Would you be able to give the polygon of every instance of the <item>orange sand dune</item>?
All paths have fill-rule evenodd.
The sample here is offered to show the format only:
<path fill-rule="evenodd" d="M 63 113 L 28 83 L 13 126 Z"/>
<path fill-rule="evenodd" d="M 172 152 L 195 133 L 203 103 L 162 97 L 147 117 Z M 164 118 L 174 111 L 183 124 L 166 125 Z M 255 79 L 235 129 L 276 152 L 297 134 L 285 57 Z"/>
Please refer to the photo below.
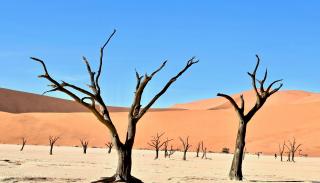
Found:
<path fill-rule="evenodd" d="M 25 92 L 17 91 L 1 88 L 0 89 L 0 111 L 14 113 L 18 113 L 41 112 L 57 112 L 57 113 L 61 112 L 65 113 L 66 112 L 88 112 L 88 110 L 79 104 L 73 101 L 57 98 L 46 96 L 39 95 Z M 121 112 L 128 111 L 128 107 L 119 107 L 109 106 L 108 108 L 110 112 Z M 150 110 L 154 110 L 158 111 L 166 110 L 176 110 L 174 109 L 164 109 L 159 108 Z"/>
<path fill-rule="evenodd" d="M 277 152 L 279 143 L 296 137 L 298 143 L 303 143 L 302 152 L 314 156 L 320 156 L 320 121 L 320 95 L 318 94 L 300 91 L 282 91 L 275 95 L 266 104 L 257 114 L 248 125 L 247 140 L 246 150 L 253 153 L 258 151 L 271 154 Z M 183 137 L 190 136 L 190 141 L 194 150 L 198 141 L 203 140 L 208 149 L 214 151 L 220 151 L 224 147 L 228 147 L 233 150 L 238 123 L 237 117 L 233 109 L 223 100 L 216 98 L 193 103 L 194 107 L 190 104 L 176 105 L 180 107 L 196 109 L 198 110 L 155 111 L 150 112 L 145 115 L 138 124 L 137 133 L 137 137 L 135 143 L 135 148 L 149 148 L 147 144 L 151 136 L 158 132 L 166 132 L 165 136 L 174 139 L 171 144 L 175 147 L 182 148 L 178 138 L 179 136 Z M 48 135 L 57 135 L 62 136 L 58 143 L 60 145 L 79 145 L 79 138 L 87 138 L 90 142 L 90 146 L 96 146 L 103 147 L 109 136 L 108 130 L 100 123 L 95 118 L 92 114 L 87 112 L 59 113 L 55 112 L 47 113 L 43 112 L 15 113 L 0 112 L 0 143 L 20 143 L 19 138 L 23 136 L 28 137 L 28 143 L 35 144 L 48 144 Z M 111 112 L 111 116 L 114 122 L 119 129 L 120 136 L 124 138 L 127 125 L 127 112 Z M 244 92 L 245 99 L 250 100 L 247 105 L 254 104 L 252 92 Z M 212 108 L 216 110 L 206 110 Z"/>

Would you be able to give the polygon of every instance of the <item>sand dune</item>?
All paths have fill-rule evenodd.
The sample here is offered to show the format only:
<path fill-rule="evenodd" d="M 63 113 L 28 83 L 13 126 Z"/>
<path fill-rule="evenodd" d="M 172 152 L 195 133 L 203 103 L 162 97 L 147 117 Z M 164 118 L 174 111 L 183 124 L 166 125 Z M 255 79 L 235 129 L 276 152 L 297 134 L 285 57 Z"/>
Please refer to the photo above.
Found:
<path fill-rule="evenodd" d="M 270 99 L 262 109 L 257 114 L 248 125 L 247 143 L 246 150 L 253 153 L 260 151 L 264 153 L 272 154 L 278 151 L 278 144 L 286 140 L 296 137 L 298 143 L 303 143 L 302 152 L 314 156 L 320 156 L 320 144 L 316 139 L 320 139 L 320 113 L 318 112 L 320 107 L 320 94 L 298 91 L 281 91 Z M 233 109 L 225 100 L 218 98 L 184 104 L 175 105 L 175 107 L 186 108 L 190 110 L 164 111 L 153 111 L 146 114 L 139 123 L 137 129 L 137 138 L 135 142 L 135 148 L 149 148 L 147 143 L 151 136 L 158 132 L 166 132 L 166 136 L 175 140 L 171 143 L 174 147 L 181 148 L 178 137 L 189 136 L 194 149 L 198 141 L 203 140 L 209 150 L 219 152 L 223 147 L 227 147 L 232 150 L 234 146 L 235 137 L 238 124 L 237 117 Z M 94 146 L 103 147 L 109 136 L 108 130 L 100 123 L 95 118 L 91 113 L 85 112 L 62 113 L 60 112 L 40 112 L 16 113 L 0 112 L 0 143 L 19 143 L 19 138 L 23 136 L 29 138 L 28 143 L 35 144 L 48 144 L 48 135 L 58 135 L 62 137 L 57 143 L 61 145 L 79 145 L 79 138 L 87 138 L 90 142 L 90 146 Z M 127 125 L 127 112 L 111 112 L 111 116 L 114 122 L 119 129 L 120 136 L 124 138 Z M 248 105 L 253 105 L 255 96 L 250 91 L 244 93 L 246 100 L 249 100 Z"/>

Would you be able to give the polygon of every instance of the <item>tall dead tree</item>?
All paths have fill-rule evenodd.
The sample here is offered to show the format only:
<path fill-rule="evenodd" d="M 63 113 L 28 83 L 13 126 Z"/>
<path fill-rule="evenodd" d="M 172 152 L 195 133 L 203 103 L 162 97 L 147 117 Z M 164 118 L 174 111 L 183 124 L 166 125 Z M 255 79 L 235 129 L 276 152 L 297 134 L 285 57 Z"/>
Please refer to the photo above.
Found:
<path fill-rule="evenodd" d="M 116 31 L 114 30 L 107 40 L 100 49 L 100 53 L 99 64 L 97 72 L 92 71 L 92 69 L 86 57 L 82 57 L 85 63 L 89 74 L 90 81 L 89 88 L 91 91 L 84 89 L 68 82 L 62 81 L 60 82 L 52 77 L 49 73 L 45 64 L 44 61 L 38 58 L 30 57 L 34 60 L 40 63 L 44 70 L 44 74 L 38 77 L 48 80 L 52 89 L 44 93 L 57 91 L 65 93 L 73 99 L 91 111 L 101 123 L 105 125 L 109 130 L 113 144 L 118 152 L 118 163 L 116 172 L 112 177 L 100 179 L 96 182 L 112 182 L 116 181 L 133 182 L 141 182 L 139 179 L 135 178 L 131 175 L 132 159 L 132 149 L 136 133 L 136 126 L 138 122 L 150 108 L 167 90 L 178 78 L 194 64 L 198 62 L 194 57 L 188 60 L 186 65 L 178 74 L 171 78 L 157 94 L 142 108 L 141 101 L 144 89 L 156 74 L 165 67 L 167 61 L 163 62 L 160 67 L 150 74 L 140 75 L 136 70 L 136 77 L 137 81 L 134 96 L 133 102 L 130 108 L 128 118 L 128 126 L 125 141 L 121 141 L 116 128 L 109 114 L 108 108 L 101 95 L 100 78 L 102 71 L 104 52 L 105 47 L 107 46 Z M 102 109 L 98 110 L 98 106 Z M 78 95 L 79 93 L 83 96 Z"/>
<path fill-rule="evenodd" d="M 279 143 L 279 152 L 281 163 L 283 160 L 283 156 L 286 145 L 285 142 L 285 140 L 282 145 L 282 147 Z"/>
<path fill-rule="evenodd" d="M 156 154 L 154 159 L 158 159 L 159 153 L 160 148 L 167 142 L 171 141 L 173 139 L 169 139 L 168 141 L 168 139 L 164 141 L 161 140 L 161 137 L 165 134 L 163 133 L 161 134 L 157 133 L 156 136 L 152 136 L 152 138 L 150 142 L 148 142 L 148 145 L 154 148 L 156 153 Z"/>
<path fill-rule="evenodd" d="M 242 160 L 245 144 L 245 140 L 247 125 L 252 118 L 255 114 L 263 105 L 270 96 L 278 91 L 282 86 L 282 84 L 273 90 L 273 85 L 283 80 L 279 80 L 273 81 L 266 89 L 264 86 L 268 73 L 266 69 L 264 76 L 262 80 L 258 80 L 256 77 L 256 73 L 258 69 L 260 61 L 260 58 L 256 54 L 257 63 L 253 72 L 248 74 L 251 78 L 254 91 L 256 95 L 256 101 L 255 105 L 251 108 L 247 114 L 245 114 L 245 104 L 243 95 L 240 96 L 240 105 L 238 105 L 234 99 L 230 96 L 225 94 L 219 93 L 216 95 L 226 98 L 232 105 L 236 111 L 239 118 L 239 124 L 235 148 L 234 155 L 231 167 L 229 174 L 229 178 L 232 180 L 243 180 L 242 169 Z M 258 89 L 258 83 L 260 86 Z"/>
<path fill-rule="evenodd" d="M 294 136 L 293 138 L 293 139 L 292 143 L 289 139 L 288 143 L 289 141 L 289 145 L 288 149 L 291 155 L 291 159 L 294 163 L 295 162 L 294 157 L 295 159 L 295 154 L 298 149 L 302 144 L 296 144 L 296 140 Z"/>
<path fill-rule="evenodd" d="M 50 149 L 49 154 L 52 155 L 53 153 L 53 147 L 56 142 L 60 137 L 58 136 L 49 136 L 49 141 Z"/>
<path fill-rule="evenodd" d="M 27 141 L 28 140 L 24 137 L 22 137 L 21 140 L 22 140 L 22 144 L 20 145 L 22 145 L 20 151 L 23 151 L 25 145 Z"/>
<path fill-rule="evenodd" d="M 83 153 L 86 154 L 89 141 L 85 139 L 80 139 L 81 144 L 83 149 Z"/>
<path fill-rule="evenodd" d="M 189 143 L 189 137 L 185 138 L 187 139 L 185 140 L 180 137 L 179 138 L 182 144 L 183 148 L 182 151 L 183 149 L 183 160 L 186 160 L 186 155 L 188 151 L 191 146 Z"/>
<path fill-rule="evenodd" d="M 113 146 L 113 143 L 111 142 L 109 142 L 105 144 L 107 146 L 108 150 L 108 154 L 110 154 L 112 150 Z"/>

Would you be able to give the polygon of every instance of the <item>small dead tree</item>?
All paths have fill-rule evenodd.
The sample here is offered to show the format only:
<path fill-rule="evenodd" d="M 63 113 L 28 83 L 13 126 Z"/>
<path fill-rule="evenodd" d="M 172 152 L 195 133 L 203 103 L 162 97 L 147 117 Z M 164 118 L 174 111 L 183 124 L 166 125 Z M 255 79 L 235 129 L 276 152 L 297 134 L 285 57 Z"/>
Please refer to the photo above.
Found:
<path fill-rule="evenodd" d="M 169 155 L 169 151 L 168 153 L 169 149 L 168 151 L 169 141 L 169 139 L 167 138 L 164 144 L 164 150 L 163 148 L 164 152 L 164 156 L 166 159 Z"/>
<path fill-rule="evenodd" d="M 53 153 L 53 147 L 56 142 L 60 137 L 58 136 L 49 136 L 49 140 L 50 150 L 49 154 L 52 155 Z"/>
<path fill-rule="evenodd" d="M 273 90 L 273 85 L 283 80 L 279 80 L 273 81 L 266 89 L 264 86 L 268 74 L 267 69 L 262 80 L 258 80 L 256 77 L 256 73 L 258 69 L 260 61 L 260 58 L 256 54 L 257 63 L 253 72 L 252 73 L 248 72 L 248 74 L 251 78 L 254 91 L 256 95 L 256 101 L 255 105 L 251 108 L 247 114 L 245 114 L 245 104 L 243 95 L 240 96 L 240 107 L 237 103 L 231 96 L 225 94 L 219 93 L 216 95 L 218 96 L 226 98 L 232 105 L 236 111 L 238 115 L 239 119 L 239 125 L 238 129 L 236 142 L 233 159 L 231 167 L 229 174 L 229 178 L 232 180 L 243 180 L 242 169 L 242 161 L 244 150 L 247 125 L 248 123 L 256 113 L 264 104 L 270 96 L 280 90 L 282 84 Z M 258 84 L 261 85 L 258 90 Z"/>
<path fill-rule="evenodd" d="M 196 150 L 196 157 L 199 157 L 199 155 L 201 148 L 201 144 L 203 144 L 203 141 L 199 142 L 198 142 Z"/>
<path fill-rule="evenodd" d="M 20 151 L 23 151 L 25 145 L 27 141 L 28 140 L 24 137 L 21 138 L 22 141 L 22 145 Z"/>
<path fill-rule="evenodd" d="M 282 163 L 283 159 L 283 156 L 286 145 L 285 142 L 285 140 L 281 146 L 279 143 L 279 150 L 280 160 Z"/>
<path fill-rule="evenodd" d="M 168 139 L 164 141 L 161 141 L 161 137 L 165 134 L 163 133 L 161 134 L 157 133 L 156 136 L 152 136 L 152 138 L 150 142 L 148 142 L 148 145 L 154 148 L 156 153 L 155 158 L 153 159 L 158 159 L 159 153 L 160 148 L 167 142 L 171 141 L 173 139 L 169 139 L 168 141 Z"/>
<path fill-rule="evenodd" d="M 174 151 L 172 144 L 171 147 L 168 153 L 168 157 L 170 158 L 172 154 L 173 155 L 175 153 L 175 149 Z"/>
<path fill-rule="evenodd" d="M 112 150 L 113 146 L 113 143 L 112 142 L 108 142 L 104 145 L 106 145 L 108 149 L 108 154 L 110 154 Z"/>
<path fill-rule="evenodd" d="M 183 160 L 186 160 L 186 155 L 188 151 L 191 146 L 189 143 L 189 136 L 185 139 L 187 140 L 185 140 L 180 137 L 179 138 L 182 144 L 183 148 L 182 151 L 183 149 Z"/>
<path fill-rule="evenodd" d="M 44 61 L 38 58 L 31 57 L 31 59 L 41 64 L 45 73 L 38 77 L 48 80 L 52 89 L 44 93 L 58 91 L 64 93 L 83 106 L 92 112 L 102 124 L 104 124 L 109 131 L 111 135 L 112 142 L 118 153 L 118 163 L 116 171 L 114 175 L 97 181 L 108 182 L 123 181 L 132 183 L 141 181 L 131 175 L 132 161 L 132 150 L 136 134 L 136 126 L 140 120 L 157 100 L 165 93 L 169 87 L 193 65 L 199 62 L 194 57 L 188 60 L 185 67 L 184 67 L 174 76 L 169 80 L 159 92 L 155 94 L 153 98 L 143 107 L 141 103 L 142 96 L 145 88 L 157 73 L 165 67 L 167 61 L 163 62 L 160 67 L 150 74 L 140 75 L 136 70 L 136 79 L 137 81 L 135 89 L 133 102 L 129 110 L 128 121 L 128 126 L 125 141 L 121 141 L 118 132 L 110 115 L 106 104 L 101 95 L 100 79 L 104 57 L 104 50 L 117 30 L 114 30 L 107 40 L 100 49 L 99 63 L 97 72 L 92 71 L 92 69 L 86 57 L 82 57 L 86 65 L 90 80 L 89 90 L 77 86 L 68 82 L 62 81 L 60 82 L 52 77 L 49 73 Z M 98 105 L 102 110 L 98 110 Z"/>
<path fill-rule="evenodd" d="M 201 146 L 203 154 L 202 155 L 202 159 L 208 159 L 206 155 L 207 151 L 207 149 L 208 148 L 204 147 L 203 142 L 202 140 Z"/>
<path fill-rule="evenodd" d="M 81 144 L 83 149 L 83 153 L 86 154 L 89 141 L 85 139 L 80 139 Z"/>
<path fill-rule="evenodd" d="M 293 137 L 293 141 L 291 142 L 290 140 L 288 141 L 289 143 L 288 149 L 291 155 L 291 159 L 294 163 L 295 162 L 294 157 L 295 159 L 295 154 L 298 149 L 302 144 L 296 144 L 296 140 L 295 137 Z"/>

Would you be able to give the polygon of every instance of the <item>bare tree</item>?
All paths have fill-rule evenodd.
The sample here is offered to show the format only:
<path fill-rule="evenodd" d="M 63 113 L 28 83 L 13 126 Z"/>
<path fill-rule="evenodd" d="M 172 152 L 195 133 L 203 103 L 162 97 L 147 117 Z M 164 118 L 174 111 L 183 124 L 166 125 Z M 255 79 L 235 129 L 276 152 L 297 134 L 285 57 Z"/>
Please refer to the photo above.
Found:
<path fill-rule="evenodd" d="M 169 155 L 169 151 L 168 153 L 169 149 L 168 151 L 169 141 L 171 141 L 167 138 L 164 144 L 164 150 L 163 148 L 164 152 L 164 156 L 166 159 Z"/>
<path fill-rule="evenodd" d="M 191 146 L 189 143 L 189 136 L 185 139 L 187 140 L 183 140 L 180 136 L 179 138 L 183 146 L 183 160 L 186 160 L 186 155 L 188 151 Z"/>
<path fill-rule="evenodd" d="M 132 149 L 136 133 L 136 126 L 138 122 L 150 108 L 167 90 L 178 78 L 194 64 L 198 62 L 194 57 L 187 61 L 186 65 L 178 74 L 171 78 L 157 94 L 142 108 L 141 101 L 144 89 L 156 74 L 166 65 L 167 61 L 163 62 L 160 67 L 149 75 L 147 74 L 141 76 L 136 70 L 136 77 L 137 81 L 134 96 L 133 102 L 129 111 L 128 120 L 128 125 L 125 142 L 121 141 L 116 128 L 109 114 L 108 108 L 101 95 L 100 78 L 102 71 L 104 52 L 105 47 L 106 47 L 116 31 L 115 29 L 100 49 L 100 55 L 98 71 L 97 72 L 93 72 L 87 58 L 83 57 L 85 63 L 89 74 L 90 81 L 89 87 L 91 91 L 79 87 L 65 81 L 59 82 L 50 75 L 44 62 L 44 61 L 38 58 L 30 57 L 34 60 L 40 63 L 43 67 L 45 73 L 38 77 L 47 79 L 51 84 L 52 89 L 46 92 L 60 91 L 66 94 L 79 103 L 91 111 L 96 116 L 98 120 L 108 128 L 110 132 L 113 144 L 118 152 L 118 163 L 116 173 L 111 177 L 102 179 L 97 181 L 112 182 L 116 181 L 135 182 L 141 182 L 139 179 L 135 178 L 131 175 L 132 161 Z M 102 110 L 96 110 L 98 105 Z M 84 97 L 77 95 L 77 93 L 84 95 Z"/>
<path fill-rule="evenodd" d="M 285 141 L 284 141 L 281 147 L 280 143 L 279 146 L 279 152 L 281 163 L 283 160 L 283 154 L 286 146 Z"/>
<path fill-rule="evenodd" d="M 208 159 L 206 155 L 207 151 L 207 149 L 208 148 L 204 147 L 203 142 L 202 140 L 201 146 L 203 154 L 202 155 L 202 159 Z"/>
<path fill-rule="evenodd" d="M 21 138 L 22 141 L 22 145 L 20 151 L 23 151 L 25 145 L 27 141 L 28 140 L 24 137 Z"/>
<path fill-rule="evenodd" d="M 49 140 L 50 150 L 49 154 L 52 155 L 53 153 L 53 147 L 56 142 L 60 137 L 58 136 L 49 136 Z"/>
<path fill-rule="evenodd" d="M 298 149 L 302 144 L 296 144 L 296 140 L 294 136 L 293 138 L 293 139 L 292 143 L 289 139 L 288 143 L 289 141 L 289 146 L 286 147 L 288 148 L 290 155 L 291 153 L 291 159 L 294 163 L 295 162 L 294 157 L 295 159 L 295 154 Z"/>
<path fill-rule="evenodd" d="M 108 142 L 105 144 L 108 148 L 108 154 L 110 154 L 112 150 L 113 146 L 113 143 L 112 142 Z"/>
<path fill-rule="evenodd" d="M 175 153 L 175 149 L 174 151 L 172 144 L 171 147 L 168 153 L 168 157 L 170 158 L 172 154 L 173 155 Z"/>
<path fill-rule="evenodd" d="M 154 148 L 156 153 L 156 155 L 154 159 L 158 159 L 159 151 L 162 146 L 167 142 L 171 141 L 173 139 L 169 139 L 168 141 L 168 139 L 164 141 L 161 141 L 161 137 L 165 134 L 163 133 L 161 134 L 157 133 L 156 136 L 152 136 L 152 138 L 150 142 L 148 142 L 148 145 Z"/>
<path fill-rule="evenodd" d="M 242 169 L 242 160 L 245 144 L 245 140 L 247 125 L 254 115 L 263 105 L 270 96 L 278 91 L 282 87 L 282 83 L 278 88 L 273 89 L 273 85 L 283 80 L 279 80 L 273 81 L 266 89 L 264 86 L 268 74 L 267 69 L 262 80 L 258 80 L 256 77 L 256 73 L 260 62 L 260 58 L 256 54 L 257 63 L 253 72 L 248 74 L 251 78 L 254 91 L 256 95 L 256 101 L 255 105 L 251 108 L 247 114 L 245 114 L 245 104 L 243 95 L 239 96 L 241 101 L 240 106 L 239 106 L 234 99 L 230 96 L 225 94 L 219 93 L 217 95 L 225 98 L 232 104 L 238 115 L 239 119 L 239 125 L 236 142 L 233 159 L 231 167 L 229 174 L 229 178 L 232 180 L 243 180 Z M 261 85 L 258 90 L 257 81 Z"/>
<path fill-rule="evenodd" d="M 201 144 L 203 144 L 203 141 L 199 142 L 198 142 L 196 150 L 196 157 L 199 157 L 199 155 L 201 148 Z"/>
<path fill-rule="evenodd" d="M 83 149 L 83 153 L 86 154 L 89 141 L 85 139 L 80 139 L 81 144 Z"/>

